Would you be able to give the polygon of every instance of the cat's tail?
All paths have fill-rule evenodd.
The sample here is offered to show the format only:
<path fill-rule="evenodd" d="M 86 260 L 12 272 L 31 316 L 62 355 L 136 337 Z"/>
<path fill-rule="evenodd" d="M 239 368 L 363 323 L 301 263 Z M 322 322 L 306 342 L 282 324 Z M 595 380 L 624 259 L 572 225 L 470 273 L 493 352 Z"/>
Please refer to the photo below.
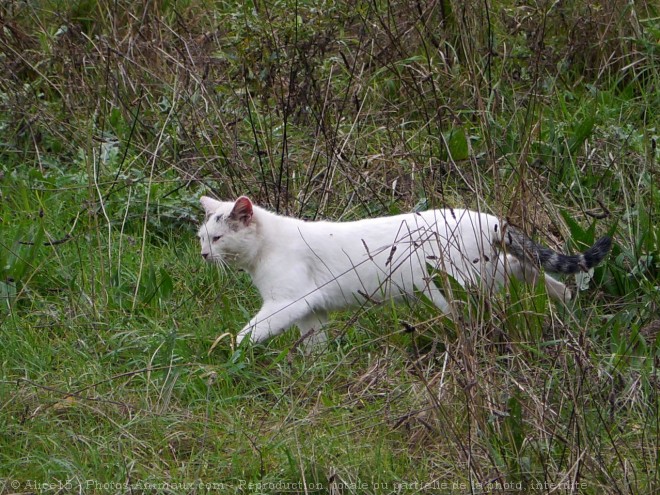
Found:
<path fill-rule="evenodd" d="M 572 274 L 580 272 L 585 272 L 599 264 L 611 249 L 612 239 L 606 236 L 599 239 L 588 249 L 581 254 L 573 255 L 566 255 L 556 252 L 549 248 L 537 244 L 520 231 L 507 225 L 500 241 L 507 253 L 512 255 L 522 261 L 527 261 L 544 268 L 548 272 L 567 274 Z"/>

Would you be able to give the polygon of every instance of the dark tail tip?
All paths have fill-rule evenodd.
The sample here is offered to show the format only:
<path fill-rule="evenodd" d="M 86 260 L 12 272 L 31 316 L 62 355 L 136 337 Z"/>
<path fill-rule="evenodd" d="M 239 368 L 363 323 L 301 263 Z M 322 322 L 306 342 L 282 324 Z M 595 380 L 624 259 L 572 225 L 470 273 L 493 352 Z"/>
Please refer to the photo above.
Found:
<path fill-rule="evenodd" d="M 587 268 L 591 268 L 597 265 L 607 255 L 611 248 L 612 244 L 612 237 L 605 236 L 597 240 L 592 247 L 591 247 L 583 253 L 585 263 Z"/>

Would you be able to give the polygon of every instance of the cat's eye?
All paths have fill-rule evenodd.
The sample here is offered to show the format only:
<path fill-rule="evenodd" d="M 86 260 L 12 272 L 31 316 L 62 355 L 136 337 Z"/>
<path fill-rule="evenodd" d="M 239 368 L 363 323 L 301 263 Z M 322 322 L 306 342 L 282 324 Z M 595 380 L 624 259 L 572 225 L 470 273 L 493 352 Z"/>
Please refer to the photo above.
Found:
<path fill-rule="evenodd" d="M 215 242 L 219 241 L 222 236 L 214 236 L 212 239 L 213 242 Z"/>

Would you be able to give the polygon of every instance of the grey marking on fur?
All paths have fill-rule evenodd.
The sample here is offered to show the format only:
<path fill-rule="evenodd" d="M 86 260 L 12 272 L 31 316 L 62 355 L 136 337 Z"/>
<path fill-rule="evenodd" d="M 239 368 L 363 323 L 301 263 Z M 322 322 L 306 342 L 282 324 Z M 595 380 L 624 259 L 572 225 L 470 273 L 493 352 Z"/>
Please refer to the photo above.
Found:
<path fill-rule="evenodd" d="M 611 237 L 602 237 L 591 247 L 581 254 L 573 255 L 566 255 L 556 252 L 549 248 L 537 244 L 520 231 L 510 226 L 506 226 L 506 233 L 504 237 L 505 251 L 520 260 L 525 260 L 550 272 L 566 274 L 570 274 L 587 271 L 600 263 L 610 250 L 612 242 Z"/>

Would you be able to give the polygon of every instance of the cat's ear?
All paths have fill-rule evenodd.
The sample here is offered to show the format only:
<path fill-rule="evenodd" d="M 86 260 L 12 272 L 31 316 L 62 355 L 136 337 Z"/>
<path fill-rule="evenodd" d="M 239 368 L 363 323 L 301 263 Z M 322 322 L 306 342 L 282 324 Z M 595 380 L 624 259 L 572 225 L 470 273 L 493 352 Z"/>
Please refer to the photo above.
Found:
<path fill-rule="evenodd" d="M 245 196 L 240 196 L 236 201 L 230 215 L 231 219 L 239 221 L 246 226 L 250 224 L 253 214 L 253 206 L 251 200 Z"/>
<path fill-rule="evenodd" d="M 200 199 L 200 202 L 205 210 L 207 218 L 217 210 L 221 206 L 221 202 L 206 196 L 202 196 Z"/>

